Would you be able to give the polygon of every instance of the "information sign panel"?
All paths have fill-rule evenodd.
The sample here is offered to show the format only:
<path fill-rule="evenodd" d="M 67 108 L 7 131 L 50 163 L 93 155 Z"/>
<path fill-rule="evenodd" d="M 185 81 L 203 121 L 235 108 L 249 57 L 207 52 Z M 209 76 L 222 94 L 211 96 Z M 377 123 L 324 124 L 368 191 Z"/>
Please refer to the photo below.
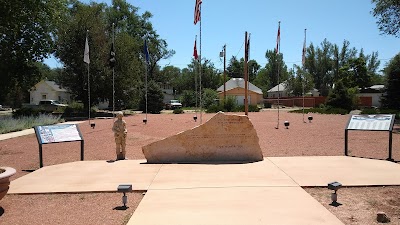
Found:
<path fill-rule="evenodd" d="M 75 124 L 57 124 L 59 125 L 39 126 L 35 126 L 34 128 L 37 138 L 39 145 L 39 153 L 40 167 L 43 167 L 43 162 L 42 145 L 45 144 L 79 141 L 81 142 L 81 160 L 84 161 L 84 141 L 78 126 Z"/>
<path fill-rule="evenodd" d="M 348 123 L 347 129 L 350 130 L 362 130 L 381 131 L 388 131 L 392 129 L 394 120 L 394 115 L 385 115 L 381 114 L 383 115 L 352 115 Z"/>
<path fill-rule="evenodd" d="M 348 131 L 351 130 L 377 131 L 389 131 L 389 155 L 388 160 L 392 160 L 392 134 L 395 117 L 395 115 L 389 114 L 379 114 L 377 115 L 353 115 L 350 117 L 345 130 L 345 155 L 348 156 Z"/>
<path fill-rule="evenodd" d="M 44 144 L 62 142 L 79 141 L 83 140 L 77 128 L 76 124 L 59 124 L 61 125 L 41 126 L 37 126 L 37 133 L 40 139 L 40 143 Z"/>

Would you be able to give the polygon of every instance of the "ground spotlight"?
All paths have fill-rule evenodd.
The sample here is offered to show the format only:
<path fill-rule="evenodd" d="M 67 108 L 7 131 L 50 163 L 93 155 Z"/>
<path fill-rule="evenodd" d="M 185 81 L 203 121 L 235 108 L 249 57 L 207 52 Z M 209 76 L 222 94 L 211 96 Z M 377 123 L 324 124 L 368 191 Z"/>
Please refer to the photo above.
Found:
<path fill-rule="evenodd" d="M 119 184 L 117 191 L 121 193 L 123 193 L 122 199 L 123 207 L 126 208 L 127 200 L 126 192 L 132 192 L 132 185 L 130 184 L 121 184 L 120 186 Z"/>
<path fill-rule="evenodd" d="M 146 124 L 147 124 L 147 119 L 145 119 L 147 118 L 143 119 L 143 123 Z"/>
<path fill-rule="evenodd" d="M 196 123 L 197 120 L 197 116 L 194 116 L 193 118 Z"/>
<path fill-rule="evenodd" d="M 330 205 L 337 207 L 337 206 L 341 205 L 341 204 L 337 202 L 337 192 L 342 186 L 342 184 L 336 181 L 334 182 L 328 183 L 328 189 L 335 191 L 331 194 L 331 198 L 332 202 Z"/>
<path fill-rule="evenodd" d="M 284 124 L 286 128 L 287 130 L 290 124 L 289 121 L 284 121 Z"/>
<path fill-rule="evenodd" d="M 308 117 L 309 122 L 310 124 L 313 119 L 313 117 L 312 116 L 308 116 Z"/>

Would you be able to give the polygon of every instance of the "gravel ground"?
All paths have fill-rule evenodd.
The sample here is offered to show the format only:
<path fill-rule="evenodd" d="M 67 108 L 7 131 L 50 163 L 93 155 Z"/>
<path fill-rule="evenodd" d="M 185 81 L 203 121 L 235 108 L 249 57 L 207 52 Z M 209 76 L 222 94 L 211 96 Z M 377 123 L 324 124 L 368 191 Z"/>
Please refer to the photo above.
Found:
<path fill-rule="evenodd" d="M 66 194 L 7 195 L 0 202 L 0 224 L 126 224 L 142 198 L 142 193 L 129 193 L 128 210 L 118 210 L 114 209 L 121 203 L 121 195 L 117 193 Z M 249 117 L 258 133 L 260 145 L 264 156 L 323 156 L 344 155 L 344 130 L 350 115 L 313 115 L 314 121 L 303 123 L 303 114 L 288 113 L 285 109 L 280 111 L 279 129 L 274 129 L 277 125 L 277 111 L 270 110 L 257 113 L 249 113 Z M 305 190 L 346 224 L 374 224 L 377 211 L 385 211 L 392 219 L 391 224 L 400 224 L 400 187 L 393 187 L 384 187 L 344 188 L 340 190 L 339 201 L 344 204 L 336 208 L 329 205 L 330 191 L 324 188 L 306 188 Z M 145 115 L 137 114 L 123 118 L 127 121 L 128 134 L 127 143 L 127 158 L 132 159 L 143 159 L 142 146 L 191 128 L 199 124 L 200 116 L 196 124 L 193 120 L 194 113 L 177 114 L 170 114 L 148 115 L 148 122 L 145 126 L 142 121 Z M 39 168 L 38 146 L 36 138 L 33 134 L 16 138 L 0 141 L 0 165 L 13 167 L 17 170 L 17 174 L 13 176 L 12 180 L 27 174 L 31 171 Z M 85 141 L 85 160 L 108 160 L 116 158 L 112 129 L 112 119 L 95 119 L 96 126 L 93 130 L 86 122 L 79 125 Z M 384 159 L 388 158 L 388 132 L 358 131 L 349 131 L 349 143 L 350 155 L 369 158 Z M 80 142 L 75 142 L 44 145 L 43 150 L 44 166 L 52 165 L 80 160 Z M 395 127 L 393 135 L 393 157 L 396 161 L 400 161 L 400 137 L 399 128 Z M 203 123 L 215 114 L 202 114 Z M 290 124 L 289 129 L 285 129 L 283 123 L 286 119 Z"/>

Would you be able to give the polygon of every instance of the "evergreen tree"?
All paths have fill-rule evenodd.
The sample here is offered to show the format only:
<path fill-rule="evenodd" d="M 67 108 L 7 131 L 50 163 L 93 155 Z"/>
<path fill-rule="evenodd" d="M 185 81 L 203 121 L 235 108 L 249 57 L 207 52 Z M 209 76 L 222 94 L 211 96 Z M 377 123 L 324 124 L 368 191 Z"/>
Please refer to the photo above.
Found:
<path fill-rule="evenodd" d="M 390 61 L 388 65 L 384 70 L 385 74 L 387 77 L 387 82 L 385 86 L 385 93 L 383 97 L 382 98 L 382 106 L 383 108 L 400 110 L 400 53 L 399 53 Z"/>
<path fill-rule="evenodd" d="M 147 93 L 147 112 L 150 113 L 155 114 L 159 114 L 164 107 L 163 98 L 163 93 L 161 89 L 156 83 L 156 82 L 152 80 L 148 82 Z M 143 114 L 146 110 L 146 92 L 145 88 L 143 88 L 142 93 L 142 97 L 140 103 L 139 110 L 143 111 Z"/>

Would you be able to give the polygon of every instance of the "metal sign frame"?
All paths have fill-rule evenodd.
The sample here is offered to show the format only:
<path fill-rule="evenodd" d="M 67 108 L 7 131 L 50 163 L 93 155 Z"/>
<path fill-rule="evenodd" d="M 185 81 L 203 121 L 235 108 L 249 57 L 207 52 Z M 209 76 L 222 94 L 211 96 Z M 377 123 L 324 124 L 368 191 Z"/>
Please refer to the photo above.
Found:
<path fill-rule="evenodd" d="M 43 145 L 46 144 L 81 141 L 81 161 L 85 160 L 84 159 L 84 140 L 81 132 L 77 124 L 56 124 L 58 125 L 39 126 L 35 126 L 34 128 L 37 139 L 39 146 L 39 158 L 40 168 L 44 167 L 43 166 Z"/>
<path fill-rule="evenodd" d="M 348 131 L 351 130 L 377 131 L 389 131 L 389 152 L 387 160 L 393 161 L 392 154 L 392 135 L 393 127 L 395 120 L 395 114 L 377 114 L 375 115 L 352 115 L 349 119 L 346 126 L 345 133 L 345 156 L 348 156 Z"/>

